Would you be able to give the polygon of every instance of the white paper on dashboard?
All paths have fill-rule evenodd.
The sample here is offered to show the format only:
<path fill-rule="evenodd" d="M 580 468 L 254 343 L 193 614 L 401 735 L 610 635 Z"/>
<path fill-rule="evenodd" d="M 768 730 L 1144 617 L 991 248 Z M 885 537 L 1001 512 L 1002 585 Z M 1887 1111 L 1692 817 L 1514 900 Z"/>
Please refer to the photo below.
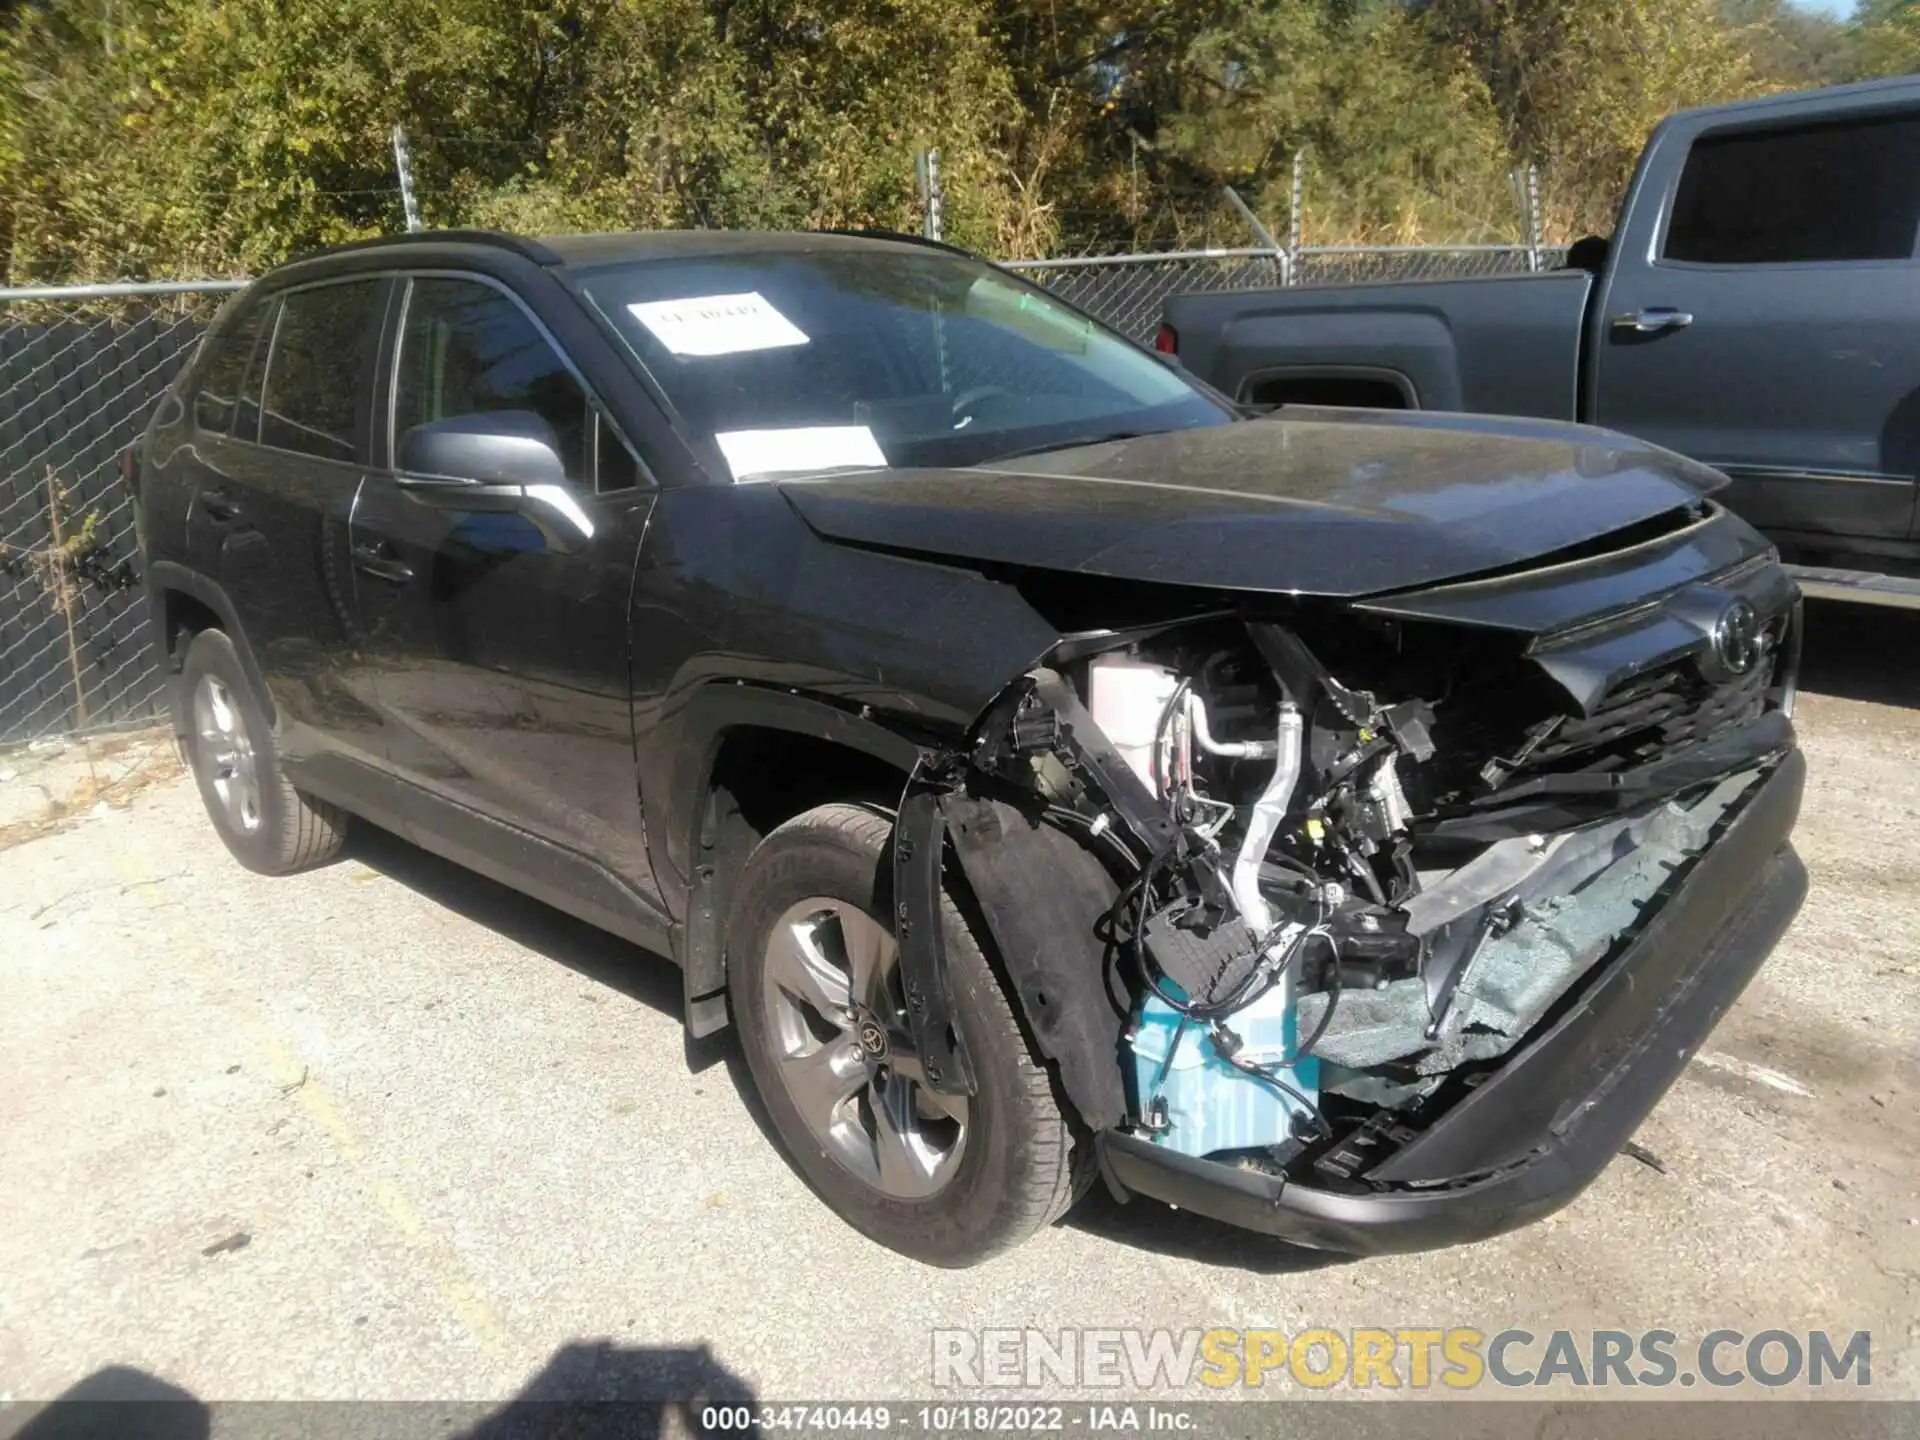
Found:
<path fill-rule="evenodd" d="M 676 356 L 710 357 L 808 344 L 810 338 L 756 291 L 629 304 L 628 311 Z"/>
<path fill-rule="evenodd" d="M 760 476 L 854 466 L 883 468 L 888 464 L 869 426 L 861 425 L 735 431 L 718 433 L 714 436 L 737 481 Z"/>

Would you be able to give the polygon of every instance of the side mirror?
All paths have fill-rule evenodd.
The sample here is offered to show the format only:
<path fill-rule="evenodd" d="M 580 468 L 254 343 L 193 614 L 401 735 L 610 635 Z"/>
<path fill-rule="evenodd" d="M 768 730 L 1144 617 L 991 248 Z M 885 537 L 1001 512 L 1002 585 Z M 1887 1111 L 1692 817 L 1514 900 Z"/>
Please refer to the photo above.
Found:
<path fill-rule="evenodd" d="M 398 469 L 411 475 L 487 484 L 520 486 L 565 484 L 566 476 L 553 429 L 544 418 L 532 412 L 515 410 L 470 414 L 413 426 L 401 436 L 398 446 Z"/>
<path fill-rule="evenodd" d="M 565 554 L 595 534 L 595 525 L 568 485 L 553 428 L 539 415 L 523 411 L 496 411 L 456 417 L 410 427 L 398 440 L 398 487 L 421 504 L 468 513 L 525 513 L 533 520 L 551 549 Z"/>

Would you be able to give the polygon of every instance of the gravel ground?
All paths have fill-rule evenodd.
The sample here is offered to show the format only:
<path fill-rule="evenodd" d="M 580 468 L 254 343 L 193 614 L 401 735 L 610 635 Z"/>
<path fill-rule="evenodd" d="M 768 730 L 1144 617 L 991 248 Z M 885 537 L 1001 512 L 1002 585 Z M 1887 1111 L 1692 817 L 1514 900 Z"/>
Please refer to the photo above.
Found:
<path fill-rule="evenodd" d="M 206 1398 L 508 1398 L 536 1379 L 552 1394 L 579 1383 L 794 1398 L 927 1396 L 931 1391 L 929 1327 L 1473 1327 L 1671 1329 L 1686 1343 L 1713 1329 L 1873 1332 L 1873 1395 L 1920 1397 L 1920 1033 L 1920 616 L 1816 609 L 1800 725 L 1814 775 L 1798 834 L 1814 893 L 1784 945 L 1622 1158 L 1572 1208 L 1517 1234 L 1455 1251 L 1349 1263 L 1301 1252 L 1142 1202 L 1121 1208 L 1100 1194 L 1016 1255 L 965 1273 L 926 1270 L 863 1241 L 815 1201 L 766 1139 L 731 1045 L 684 1040 L 672 967 L 380 833 L 363 831 L 347 860 L 294 880 L 258 879 L 228 860 L 184 779 L 5 850 L 0 879 L 0 1399 L 48 1398 L 107 1366 L 131 1366 Z"/>

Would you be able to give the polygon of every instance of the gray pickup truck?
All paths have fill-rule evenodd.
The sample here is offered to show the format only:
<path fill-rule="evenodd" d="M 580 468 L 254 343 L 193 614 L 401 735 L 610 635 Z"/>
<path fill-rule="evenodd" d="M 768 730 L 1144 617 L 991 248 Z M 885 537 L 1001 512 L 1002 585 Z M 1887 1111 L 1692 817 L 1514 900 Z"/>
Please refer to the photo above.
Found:
<path fill-rule="evenodd" d="M 1339 405 L 1509 414 L 1577 420 L 1629 433 L 1708 463 L 1732 477 L 1727 504 L 1777 543 L 1808 593 L 1920 607 L 1920 260 L 1920 76 L 1685 111 L 1663 122 L 1646 146 L 1611 238 L 1577 241 L 1563 270 L 1510 276 L 1183 295 L 1168 301 L 1157 347 L 1247 405 Z"/>

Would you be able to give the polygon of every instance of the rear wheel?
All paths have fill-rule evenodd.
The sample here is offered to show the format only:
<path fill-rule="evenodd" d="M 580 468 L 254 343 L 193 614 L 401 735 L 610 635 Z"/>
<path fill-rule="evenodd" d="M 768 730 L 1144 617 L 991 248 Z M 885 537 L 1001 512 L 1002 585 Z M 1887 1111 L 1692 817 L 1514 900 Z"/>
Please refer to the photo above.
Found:
<path fill-rule="evenodd" d="M 345 839 L 346 815 L 335 807 L 296 791 L 284 774 L 273 730 L 256 700 L 228 636 L 210 628 L 195 635 L 185 655 L 177 698 L 176 728 L 184 737 L 188 759 L 208 814 L 226 847 L 245 867 L 264 874 L 285 874 L 333 859 Z"/>
<path fill-rule="evenodd" d="M 1072 1136 L 1044 1066 L 1031 1050 L 978 942 L 950 897 L 942 896 L 941 913 L 956 1025 L 974 1063 L 978 1093 L 951 1097 L 931 1089 L 907 1022 L 896 946 L 890 926 L 891 818 L 872 807 L 835 803 L 807 812 L 770 833 L 748 861 L 729 928 L 729 990 L 750 1069 L 776 1128 L 805 1179 L 845 1220 L 881 1243 L 930 1264 L 962 1267 L 1014 1246 L 1056 1219 L 1073 1200 Z"/>

